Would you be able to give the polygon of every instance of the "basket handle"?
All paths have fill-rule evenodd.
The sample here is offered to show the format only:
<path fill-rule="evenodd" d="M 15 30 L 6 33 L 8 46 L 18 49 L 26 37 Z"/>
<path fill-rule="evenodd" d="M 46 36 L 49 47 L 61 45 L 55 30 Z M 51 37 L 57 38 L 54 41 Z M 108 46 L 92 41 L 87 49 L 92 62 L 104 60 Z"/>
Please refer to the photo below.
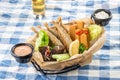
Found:
<path fill-rule="evenodd" d="M 77 69 L 79 67 L 81 66 L 78 64 L 68 67 L 67 67 L 63 69 L 58 71 L 56 70 L 45 70 L 41 69 L 41 68 L 35 61 L 31 61 L 33 65 L 36 69 L 38 71 L 45 75 L 48 74 L 59 74 L 71 71 Z"/>

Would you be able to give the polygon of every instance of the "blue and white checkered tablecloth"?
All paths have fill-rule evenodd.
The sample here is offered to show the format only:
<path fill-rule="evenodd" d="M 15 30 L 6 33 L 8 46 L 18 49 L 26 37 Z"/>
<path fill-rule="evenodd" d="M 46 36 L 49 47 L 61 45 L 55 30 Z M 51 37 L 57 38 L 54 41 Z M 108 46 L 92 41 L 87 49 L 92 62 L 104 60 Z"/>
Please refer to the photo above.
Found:
<path fill-rule="evenodd" d="M 36 20 L 35 17 L 32 12 L 31 0 L 0 0 L 0 80 L 51 80 L 120 80 L 120 1 L 118 0 L 46 0 L 46 16 L 42 21 L 39 19 Z M 13 57 L 12 58 L 10 50 L 13 45 L 17 43 L 24 42 L 27 38 L 33 34 L 33 33 L 30 29 L 31 26 L 43 25 L 40 23 L 45 21 L 48 22 L 57 19 L 58 16 L 62 16 L 62 18 L 64 22 L 68 22 L 68 21 L 82 18 L 86 17 L 90 17 L 94 10 L 101 8 L 110 9 L 112 13 L 113 17 L 109 24 L 103 28 L 107 29 L 106 30 L 106 41 L 104 45 L 99 51 L 94 54 L 93 59 L 91 64 L 81 67 L 77 69 L 76 70 L 61 74 L 55 75 L 43 75 L 40 73 L 36 71 L 32 64 L 21 64 L 17 63 Z"/>

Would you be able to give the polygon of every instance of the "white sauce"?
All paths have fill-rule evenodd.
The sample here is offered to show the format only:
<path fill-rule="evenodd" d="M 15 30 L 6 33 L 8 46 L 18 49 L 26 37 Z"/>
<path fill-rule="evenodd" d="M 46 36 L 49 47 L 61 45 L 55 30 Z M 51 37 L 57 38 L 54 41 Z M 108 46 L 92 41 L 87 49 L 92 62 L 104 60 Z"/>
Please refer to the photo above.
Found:
<path fill-rule="evenodd" d="M 109 16 L 106 12 L 102 11 L 95 14 L 95 16 L 96 18 L 100 19 L 104 19 L 109 18 Z"/>

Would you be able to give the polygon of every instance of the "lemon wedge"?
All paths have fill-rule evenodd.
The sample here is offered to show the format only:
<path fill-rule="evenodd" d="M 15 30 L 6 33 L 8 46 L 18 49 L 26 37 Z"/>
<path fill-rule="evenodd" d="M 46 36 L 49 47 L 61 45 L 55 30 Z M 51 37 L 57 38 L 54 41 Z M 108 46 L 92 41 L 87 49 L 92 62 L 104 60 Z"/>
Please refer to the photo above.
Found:
<path fill-rule="evenodd" d="M 71 43 L 69 47 L 69 52 L 70 56 L 72 56 L 79 53 L 79 40 L 77 39 Z"/>

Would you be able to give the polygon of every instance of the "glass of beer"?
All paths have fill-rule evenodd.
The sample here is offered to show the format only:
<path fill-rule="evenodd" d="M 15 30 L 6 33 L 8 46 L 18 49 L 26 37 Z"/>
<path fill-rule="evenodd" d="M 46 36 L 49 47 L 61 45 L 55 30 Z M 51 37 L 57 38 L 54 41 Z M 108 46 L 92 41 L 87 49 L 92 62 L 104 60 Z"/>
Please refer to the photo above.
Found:
<path fill-rule="evenodd" d="M 39 17 L 40 14 L 43 18 L 45 15 L 45 0 L 32 0 L 32 4 L 33 12 L 36 16 L 36 18 L 40 18 Z"/>

